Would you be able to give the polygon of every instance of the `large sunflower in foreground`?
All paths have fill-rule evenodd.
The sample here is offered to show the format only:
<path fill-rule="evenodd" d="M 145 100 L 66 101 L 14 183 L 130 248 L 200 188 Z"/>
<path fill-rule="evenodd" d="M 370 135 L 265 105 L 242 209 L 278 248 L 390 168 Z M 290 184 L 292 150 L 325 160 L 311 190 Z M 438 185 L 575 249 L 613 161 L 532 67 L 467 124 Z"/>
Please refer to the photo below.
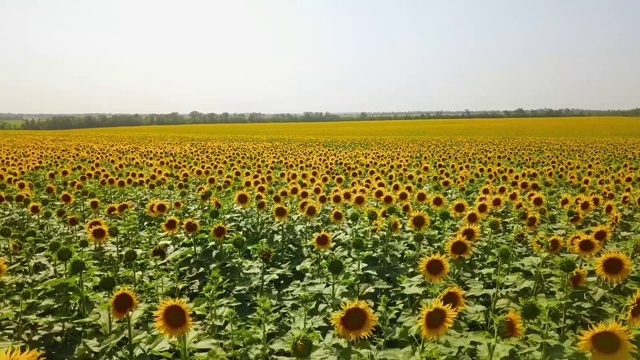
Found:
<path fill-rule="evenodd" d="M 425 305 L 422 309 L 419 319 L 419 324 L 421 328 L 422 336 L 427 339 L 442 337 L 453 324 L 457 314 L 451 307 L 450 305 L 445 305 L 438 299 L 433 302 L 431 306 Z"/>
<path fill-rule="evenodd" d="M 111 312 L 116 319 L 122 319 L 133 310 L 137 306 L 138 302 L 133 292 L 128 289 L 125 288 L 115 291 L 110 301 Z"/>
<path fill-rule="evenodd" d="M 170 338 L 180 336 L 185 334 L 192 328 L 191 311 L 186 303 L 180 299 L 165 299 L 159 304 L 158 308 L 154 314 L 156 329 L 162 334 Z"/>
<path fill-rule="evenodd" d="M 449 262 L 444 256 L 439 253 L 436 253 L 431 255 L 425 256 L 421 261 L 419 265 L 419 269 L 426 279 L 433 282 L 441 282 L 447 276 L 449 268 Z"/>
<path fill-rule="evenodd" d="M 0 360 L 37 360 L 44 359 L 38 350 L 31 350 L 21 351 L 20 348 L 8 348 L 4 350 L 0 350 Z"/>
<path fill-rule="evenodd" d="M 633 359 L 632 355 L 636 350 L 635 346 L 630 341 L 632 335 L 628 328 L 614 321 L 607 324 L 600 323 L 596 326 L 591 326 L 589 330 L 584 330 L 578 337 L 579 341 L 577 345 L 579 349 L 585 352 L 591 352 L 593 360 L 618 360 Z"/>
<path fill-rule="evenodd" d="M 360 338 L 366 338 L 370 336 L 374 327 L 377 322 L 377 317 L 374 315 L 372 310 L 366 302 L 361 300 L 357 300 L 352 302 L 347 302 L 342 304 L 342 310 L 333 314 L 331 321 L 337 333 L 342 337 L 350 341 L 354 341 Z"/>
<path fill-rule="evenodd" d="M 632 268 L 631 262 L 627 255 L 618 251 L 610 251 L 598 257 L 595 264 L 596 272 L 598 276 L 609 282 L 616 283 L 623 281 L 630 275 Z"/>

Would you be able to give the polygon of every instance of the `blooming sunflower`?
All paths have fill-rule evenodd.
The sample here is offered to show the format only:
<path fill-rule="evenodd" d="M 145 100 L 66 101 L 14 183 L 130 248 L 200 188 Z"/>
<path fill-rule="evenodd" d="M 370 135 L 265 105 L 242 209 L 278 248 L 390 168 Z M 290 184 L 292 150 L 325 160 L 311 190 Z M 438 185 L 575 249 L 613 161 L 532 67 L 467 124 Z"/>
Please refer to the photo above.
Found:
<path fill-rule="evenodd" d="M 478 225 L 472 224 L 465 224 L 463 227 L 458 230 L 458 235 L 463 238 L 467 240 L 472 242 L 477 240 L 479 237 L 480 233 L 480 229 Z"/>
<path fill-rule="evenodd" d="M 611 231 L 605 226 L 599 226 L 594 229 L 593 230 L 592 234 L 591 234 L 594 239 L 595 240 L 601 243 L 602 243 L 610 239 L 611 235 Z"/>
<path fill-rule="evenodd" d="M 180 223 L 178 218 L 174 216 L 170 216 L 172 217 L 167 218 L 163 224 L 162 225 L 162 229 L 168 234 L 172 235 L 178 233 L 179 229 L 179 223 Z"/>
<path fill-rule="evenodd" d="M 462 217 L 464 213 L 468 210 L 469 206 L 467 202 L 463 199 L 458 199 L 460 200 L 457 200 L 450 206 L 450 210 L 453 215 L 457 217 Z"/>
<path fill-rule="evenodd" d="M 519 313 L 512 309 L 506 314 L 503 320 L 501 326 L 502 326 L 501 333 L 504 338 L 510 337 L 519 337 L 523 335 L 523 330 L 521 316 Z"/>
<path fill-rule="evenodd" d="M 429 226 L 430 222 L 429 216 L 425 213 L 421 211 L 415 211 L 411 213 L 408 221 L 408 225 L 413 229 L 419 232 L 425 229 Z"/>
<path fill-rule="evenodd" d="M 238 206 L 245 208 L 245 207 L 249 206 L 251 197 L 250 196 L 246 191 L 241 190 L 236 193 L 234 197 L 234 200 Z"/>
<path fill-rule="evenodd" d="M 41 213 L 42 209 L 42 204 L 38 202 L 33 202 L 29 204 L 29 210 L 30 214 L 34 215 L 38 215 Z"/>
<path fill-rule="evenodd" d="M 478 224 L 480 220 L 480 214 L 475 210 L 471 210 L 464 215 L 464 219 L 466 223 L 471 224 Z"/>
<path fill-rule="evenodd" d="M 341 223 L 344 219 L 344 213 L 339 208 L 335 208 L 330 214 L 330 218 L 331 222 L 336 223 Z"/>
<path fill-rule="evenodd" d="M 60 202 L 65 203 L 63 204 L 69 205 L 73 203 L 74 199 L 73 195 L 70 193 L 66 191 L 62 193 L 59 198 Z"/>
<path fill-rule="evenodd" d="M 285 205 L 281 204 L 277 204 L 274 208 L 273 211 L 273 215 L 276 220 L 277 221 L 281 221 L 287 218 L 288 214 L 289 214 L 289 210 Z"/>
<path fill-rule="evenodd" d="M 633 355 L 636 351 L 636 347 L 630 342 L 632 335 L 628 327 L 622 325 L 615 321 L 606 324 L 601 322 L 596 326 L 591 325 L 589 330 L 583 330 L 578 337 L 579 341 L 577 345 L 580 350 L 586 352 L 591 352 L 593 360 L 617 360 L 632 359 Z"/>
<path fill-rule="evenodd" d="M 313 244 L 316 249 L 321 250 L 326 250 L 330 248 L 332 242 L 332 238 L 330 234 L 325 231 L 322 231 L 314 236 Z"/>
<path fill-rule="evenodd" d="M 100 225 L 92 227 L 88 230 L 88 235 L 90 240 L 97 244 L 101 244 L 105 243 L 108 237 L 108 226 L 103 224 L 104 225 Z"/>
<path fill-rule="evenodd" d="M 423 338 L 428 339 L 442 337 L 453 324 L 457 314 L 451 307 L 449 304 L 446 305 L 442 303 L 440 299 L 436 299 L 430 306 L 425 305 L 422 309 L 419 318 L 419 325 L 420 325 Z"/>
<path fill-rule="evenodd" d="M 21 351 L 20 348 L 11 348 L 11 347 L 4 350 L 0 350 L 0 360 L 37 360 L 44 359 L 39 351 L 35 350 L 29 350 Z"/>
<path fill-rule="evenodd" d="M 618 251 L 611 251 L 597 257 L 595 266 L 597 275 L 609 282 L 617 283 L 623 281 L 630 275 L 632 268 L 631 262 L 627 255 Z"/>
<path fill-rule="evenodd" d="M 446 200 L 443 195 L 439 194 L 434 194 L 430 200 L 430 206 L 436 209 L 439 209 L 445 206 L 446 206 Z"/>
<path fill-rule="evenodd" d="M 6 264 L 5 260 L 0 258 L 0 277 L 1 277 L 5 275 L 8 269 L 8 265 Z"/>
<path fill-rule="evenodd" d="M 554 235 L 555 236 L 551 236 L 548 240 L 548 249 L 549 253 L 554 254 L 558 253 L 562 248 L 564 244 L 563 240 L 560 236 Z"/>
<path fill-rule="evenodd" d="M 601 248 L 601 244 L 593 239 L 592 237 L 581 236 L 576 240 L 574 240 L 573 249 L 572 247 L 573 252 L 583 257 L 591 257 L 595 255 Z"/>
<path fill-rule="evenodd" d="M 366 338 L 370 336 L 374 327 L 376 326 L 377 318 L 370 307 L 365 301 L 360 300 L 356 300 L 352 302 L 342 303 L 342 310 L 333 314 L 331 321 L 337 333 L 342 337 L 350 341 L 355 341 L 361 338 Z"/>
<path fill-rule="evenodd" d="M 226 235 L 228 231 L 228 228 L 222 223 L 219 223 L 211 228 L 211 233 L 215 240 L 221 241 Z"/>
<path fill-rule="evenodd" d="M 191 218 L 184 220 L 183 228 L 187 234 L 192 234 L 197 233 L 200 229 L 200 224 L 198 220 L 195 220 Z"/>
<path fill-rule="evenodd" d="M 637 289 L 635 294 L 629 303 L 630 307 L 628 312 L 627 319 L 628 323 L 633 326 L 640 324 L 640 289 Z"/>
<path fill-rule="evenodd" d="M 569 283 L 573 288 L 585 286 L 584 285 L 586 282 L 586 278 L 587 274 L 585 270 L 581 268 L 579 268 L 574 271 L 573 275 L 569 278 Z"/>
<path fill-rule="evenodd" d="M 127 288 L 123 288 L 114 292 L 110 300 L 111 312 L 116 319 L 122 319 L 126 316 L 137 306 L 138 302 L 133 292 Z"/>
<path fill-rule="evenodd" d="M 186 302 L 180 299 L 163 299 L 154 314 L 156 329 L 162 334 L 169 338 L 184 335 L 192 328 L 191 311 Z"/>
<path fill-rule="evenodd" d="M 470 255 L 472 247 L 471 242 L 460 236 L 458 236 L 449 240 L 446 244 L 447 253 L 451 259 L 456 259 L 459 257 L 466 258 Z"/>
<path fill-rule="evenodd" d="M 420 261 L 419 268 L 420 271 L 427 280 L 434 282 L 441 282 L 447 276 L 449 268 L 449 263 L 447 259 L 439 253 L 436 253 L 431 255 L 426 256 Z"/>
<path fill-rule="evenodd" d="M 450 286 L 441 292 L 438 298 L 444 306 L 449 305 L 451 309 L 457 312 L 465 308 L 464 295 L 464 291 L 460 287 L 456 286 Z"/>

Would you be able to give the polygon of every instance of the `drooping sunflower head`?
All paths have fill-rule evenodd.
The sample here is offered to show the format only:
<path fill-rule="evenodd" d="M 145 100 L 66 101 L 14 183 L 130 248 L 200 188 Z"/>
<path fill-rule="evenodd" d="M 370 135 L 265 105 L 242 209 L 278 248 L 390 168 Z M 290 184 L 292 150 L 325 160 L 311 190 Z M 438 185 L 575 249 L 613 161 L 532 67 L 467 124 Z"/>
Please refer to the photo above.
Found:
<path fill-rule="evenodd" d="M 586 280 L 587 274 L 585 270 L 581 268 L 577 268 L 569 279 L 569 283 L 573 288 L 582 287 L 586 282 Z"/>
<path fill-rule="evenodd" d="M 433 282 L 441 282 L 447 276 L 449 269 L 449 262 L 444 256 L 439 253 L 436 253 L 431 255 L 425 256 L 421 261 L 419 267 L 420 272 L 422 273 L 426 280 Z"/>
<path fill-rule="evenodd" d="M 501 326 L 501 335 L 506 338 L 511 337 L 519 337 L 523 335 L 523 330 L 521 317 L 520 313 L 516 312 L 515 310 L 511 309 L 505 316 L 502 321 Z"/>
<path fill-rule="evenodd" d="M 467 258 L 471 254 L 472 246 L 471 242 L 460 236 L 456 236 L 458 237 L 453 238 L 448 241 L 446 245 L 447 253 L 451 259 L 457 259 L 458 257 Z"/>
<path fill-rule="evenodd" d="M 478 225 L 472 224 L 466 224 L 458 230 L 458 235 L 463 238 L 469 241 L 473 242 L 477 240 L 479 238 L 480 234 L 480 229 Z"/>
<path fill-rule="evenodd" d="M 180 336 L 187 333 L 192 328 L 191 311 L 186 302 L 180 299 L 166 299 L 161 301 L 154 315 L 156 329 L 162 334 L 170 338 Z"/>
<path fill-rule="evenodd" d="M 138 303 L 137 299 L 132 291 L 126 288 L 122 288 L 114 292 L 110 300 L 111 314 L 117 319 L 122 319 L 135 309 Z"/>
<path fill-rule="evenodd" d="M 332 319 L 332 323 L 336 332 L 342 337 L 350 341 L 355 341 L 361 338 L 366 338 L 370 336 L 374 327 L 377 323 L 377 318 L 370 307 L 365 301 L 360 300 L 356 300 L 352 302 L 347 302 L 342 304 L 342 310 L 333 314 Z"/>
<path fill-rule="evenodd" d="M 548 239 L 548 249 L 549 253 L 554 254 L 558 253 L 562 248 L 564 246 L 564 242 L 562 238 L 558 235 L 554 235 L 549 238 Z"/>
<path fill-rule="evenodd" d="M 632 268 L 631 262 L 627 255 L 618 251 L 610 251 L 599 256 L 596 260 L 595 266 L 597 275 L 608 282 L 618 283 L 626 279 L 630 275 Z"/>
<path fill-rule="evenodd" d="M 640 289 L 637 289 L 635 295 L 631 299 L 627 316 L 627 320 L 630 326 L 640 325 Z"/>
<path fill-rule="evenodd" d="M 162 229 L 168 234 L 172 235 L 178 233 L 179 229 L 179 224 L 180 222 L 178 218 L 174 216 L 170 216 L 172 217 L 167 218 L 163 224 L 162 225 Z"/>
<path fill-rule="evenodd" d="M 591 353 L 593 359 L 606 359 L 617 360 L 632 359 L 632 354 L 636 353 L 636 347 L 630 341 L 632 335 L 628 327 L 622 325 L 615 321 L 606 324 L 602 322 L 595 326 L 591 326 L 589 330 L 583 330 L 578 337 L 578 348 L 582 351 Z"/>
<path fill-rule="evenodd" d="M 184 220 L 183 228 L 186 233 L 189 234 L 194 234 L 200 231 L 200 222 L 191 218 L 189 218 Z"/>
<path fill-rule="evenodd" d="M 438 298 L 444 306 L 449 305 L 451 309 L 457 312 L 461 311 L 465 307 L 464 296 L 464 291 L 460 287 L 456 286 L 450 286 L 441 292 Z"/>
<path fill-rule="evenodd" d="M 437 298 L 430 306 L 424 305 L 419 316 L 419 323 L 421 330 L 422 337 L 426 339 L 438 338 L 445 334 L 451 326 L 452 326 L 457 315 L 456 311 L 453 310 L 449 304 L 443 304 L 441 300 Z"/>
<path fill-rule="evenodd" d="M 409 217 L 408 224 L 411 228 L 419 232 L 425 229 L 429 226 L 430 222 L 430 218 L 425 212 L 421 211 L 413 211 Z"/>
<path fill-rule="evenodd" d="M 325 231 L 322 231 L 314 236 L 313 243 L 314 247 L 319 250 L 326 250 L 330 248 L 331 247 L 332 239 L 331 234 Z"/>
<path fill-rule="evenodd" d="M 285 205 L 281 204 L 276 204 L 273 209 L 273 215 L 276 220 L 277 221 L 281 221 L 287 218 L 288 214 L 289 214 L 289 210 Z"/>

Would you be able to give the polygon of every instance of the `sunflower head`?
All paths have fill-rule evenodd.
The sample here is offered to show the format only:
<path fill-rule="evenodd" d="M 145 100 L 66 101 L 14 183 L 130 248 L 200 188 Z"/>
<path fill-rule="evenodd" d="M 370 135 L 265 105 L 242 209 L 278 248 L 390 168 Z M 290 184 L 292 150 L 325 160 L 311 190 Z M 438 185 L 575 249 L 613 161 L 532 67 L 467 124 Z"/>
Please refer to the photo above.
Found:
<path fill-rule="evenodd" d="M 523 335 L 523 330 L 521 316 L 519 313 L 512 309 L 504 316 L 501 325 L 501 335 L 506 338 L 509 337 L 519 337 Z"/>
<path fill-rule="evenodd" d="M 191 311 L 186 302 L 180 299 L 166 299 L 161 301 L 154 315 L 155 321 L 155 326 L 158 332 L 170 338 L 180 336 L 185 334 L 192 328 Z"/>
<path fill-rule="evenodd" d="M 166 233 L 171 235 L 176 234 L 179 230 L 179 224 L 180 222 L 178 218 L 174 216 L 170 216 L 172 217 L 167 218 L 164 223 L 163 222 L 162 228 Z"/>
<path fill-rule="evenodd" d="M 103 224 L 101 225 L 94 226 L 88 229 L 88 233 L 89 239 L 95 243 L 100 244 L 101 244 L 105 243 L 109 235 L 109 230 L 107 226 L 108 225 Z"/>
<path fill-rule="evenodd" d="M 110 302 L 111 312 L 116 319 L 121 319 L 128 315 L 133 309 L 137 306 L 138 302 L 133 292 L 128 289 L 124 288 L 114 292 L 111 298 Z"/>
<path fill-rule="evenodd" d="M 473 224 L 466 224 L 461 228 L 459 229 L 458 234 L 460 237 L 472 242 L 477 240 L 479 238 L 480 234 L 480 229 L 477 225 Z"/>
<path fill-rule="evenodd" d="M 276 220 L 279 221 L 286 219 L 289 213 L 289 210 L 285 205 L 277 203 L 274 207 L 273 210 L 273 215 Z"/>
<path fill-rule="evenodd" d="M 585 270 L 581 268 L 579 268 L 574 271 L 572 275 L 569 279 L 569 283 L 573 288 L 585 286 L 584 285 L 586 282 L 586 278 L 587 274 Z"/>
<path fill-rule="evenodd" d="M 366 338 L 370 336 L 377 322 L 377 317 L 374 315 L 372 310 L 366 302 L 361 300 L 356 300 L 352 302 L 347 302 L 342 304 L 342 310 L 333 314 L 332 319 L 332 323 L 336 332 L 342 337 L 350 341 L 355 341 L 361 338 Z"/>
<path fill-rule="evenodd" d="M 640 324 L 640 289 L 637 289 L 636 294 L 632 298 L 630 302 L 627 316 L 627 320 L 630 325 L 634 326 Z"/>
<path fill-rule="evenodd" d="M 430 222 L 430 218 L 425 212 L 419 211 L 415 211 L 411 213 L 408 221 L 408 225 L 414 230 L 419 232 L 425 229 L 429 226 Z"/>
<path fill-rule="evenodd" d="M 450 306 L 452 310 L 458 312 L 463 309 L 464 309 L 465 305 L 464 298 L 464 291 L 460 287 L 456 286 L 450 286 L 441 292 L 437 299 L 443 303 L 441 304 L 446 305 Z"/>
<path fill-rule="evenodd" d="M 0 351 L 0 359 L 5 360 L 37 360 L 44 359 L 39 351 L 34 349 L 22 351 L 20 348 L 12 348 L 10 347 Z"/>
<path fill-rule="evenodd" d="M 435 282 L 441 282 L 447 276 L 449 269 L 449 263 L 447 259 L 439 253 L 436 253 L 431 255 L 425 256 L 421 261 L 419 266 L 419 270 L 428 281 Z"/>
<path fill-rule="evenodd" d="M 336 223 L 341 223 L 344 219 L 345 218 L 344 213 L 341 209 L 337 208 L 335 208 L 330 214 L 330 218 L 331 222 Z"/>
<path fill-rule="evenodd" d="M 443 304 L 441 300 L 437 299 L 429 306 L 425 305 L 422 309 L 419 318 L 419 323 L 421 330 L 422 337 L 426 339 L 438 338 L 445 334 L 451 326 L 452 326 L 457 315 L 456 311 L 453 310 L 449 304 Z"/>
<path fill-rule="evenodd" d="M 633 354 L 636 352 L 636 347 L 630 341 L 632 335 L 628 327 L 622 325 L 615 321 L 606 324 L 601 322 L 596 326 L 591 326 L 589 330 L 583 330 L 578 337 L 578 347 L 581 351 L 588 352 L 592 354 L 593 359 L 605 359 L 618 360 L 631 359 Z"/>
<path fill-rule="evenodd" d="M 597 257 L 595 266 L 597 275 L 608 282 L 614 283 L 618 283 L 626 279 L 630 275 L 632 268 L 631 262 L 627 255 L 618 251 L 611 251 Z"/>
<path fill-rule="evenodd" d="M 470 255 L 472 248 L 471 242 L 460 236 L 456 236 L 458 237 L 453 238 L 448 241 L 446 245 L 447 253 L 451 259 L 456 259 L 459 257 L 466 258 Z"/>
<path fill-rule="evenodd" d="M 331 235 L 325 231 L 322 231 L 314 236 L 313 243 L 314 247 L 319 250 L 326 250 L 330 248 L 331 247 L 332 239 Z"/>
<path fill-rule="evenodd" d="M 226 225 L 222 223 L 218 223 L 212 227 L 211 232 L 212 236 L 217 240 L 220 241 L 225 237 L 228 232 L 228 229 Z"/>
<path fill-rule="evenodd" d="M 192 234 L 196 233 L 200 231 L 200 225 L 199 221 L 190 218 L 185 220 L 184 221 L 183 228 L 186 233 L 188 234 Z"/>

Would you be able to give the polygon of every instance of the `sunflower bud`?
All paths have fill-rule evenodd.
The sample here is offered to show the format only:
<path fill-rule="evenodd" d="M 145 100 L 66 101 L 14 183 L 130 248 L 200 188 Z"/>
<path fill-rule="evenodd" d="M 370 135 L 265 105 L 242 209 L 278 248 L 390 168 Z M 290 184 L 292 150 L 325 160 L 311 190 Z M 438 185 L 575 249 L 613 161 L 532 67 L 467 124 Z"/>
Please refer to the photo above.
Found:
<path fill-rule="evenodd" d="M 27 230 L 25 234 L 25 238 L 32 238 L 36 237 L 37 234 L 35 230 L 31 229 L 29 230 Z"/>
<path fill-rule="evenodd" d="M 118 236 L 119 232 L 119 231 L 117 227 L 110 227 L 108 231 L 108 233 L 110 237 L 114 237 Z"/>
<path fill-rule="evenodd" d="M 180 191 L 180 197 L 184 198 L 187 194 L 187 191 L 186 190 L 181 190 L 183 191 Z M 187 186 L 185 183 L 185 189 L 187 188 Z"/>
<path fill-rule="evenodd" d="M 370 221 L 374 221 L 378 218 L 378 214 L 375 210 L 371 209 L 367 211 L 367 217 Z"/>
<path fill-rule="evenodd" d="M 521 311 L 522 309 L 521 313 L 524 319 L 529 320 L 533 320 L 537 318 L 541 313 L 542 310 L 536 302 L 531 300 L 527 300 L 522 306 Z"/>
<path fill-rule="evenodd" d="M 130 249 L 126 251 L 124 255 L 124 261 L 128 263 L 133 263 L 137 258 L 137 254 L 135 250 L 131 249 Z"/>
<path fill-rule="evenodd" d="M 4 228 L 0 229 L 0 235 L 6 238 L 10 237 L 12 233 L 10 228 L 6 227 L 2 227 Z"/>
<path fill-rule="evenodd" d="M 357 222 L 360 216 L 359 215 L 357 212 L 351 212 L 349 216 L 350 221 L 353 222 Z"/>
<path fill-rule="evenodd" d="M 440 220 L 445 221 L 449 220 L 451 217 L 451 215 L 449 211 L 445 209 L 442 209 L 438 214 L 438 218 L 439 216 Z"/>
<path fill-rule="evenodd" d="M 508 246 L 504 245 L 500 247 L 498 251 L 499 257 L 502 262 L 505 263 L 509 261 L 511 256 L 511 250 Z"/>
<path fill-rule="evenodd" d="M 336 276 L 341 274 L 344 270 L 344 265 L 342 261 L 338 259 L 332 259 L 328 266 L 328 269 L 332 275 Z"/>
<path fill-rule="evenodd" d="M 360 238 L 355 238 L 352 243 L 353 249 L 357 250 L 361 250 L 364 249 L 364 240 Z"/>
<path fill-rule="evenodd" d="M 59 241 L 56 240 L 49 242 L 49 251 L 52 253 L 54 253 L 58 251 L 59 248 L 60 250 L 61 244 Z"/>
<path fill-rule="evenodd" d="M 88 197 L 90 198 L 94 198 L 96 197 L 96 193 L 94 192 L 89 192 Z"/>
<path fill-rule="evenodd" d="M 27 206 L 31 203 L 31 199 L 27 197 L 21 202 L 26 206 Z"/>
<path fill-rule="evenodd" d="M 291 350 L 292 354 L 297 358 L 308 358 L 313 350 L 313 345 L 312 341 L 306 338 L 300 337 L 295 340 L 292 345 Z"/>
<path fill-rule="evenodd" d="M 79 242 L 79 246 L 82 248 L 87 248 L 89 245 L 89 243 L 87 239 L 81 239 Z"/>
<path fill-rule="evenodd" d="M 424 240 L 424 235 L 421 233 L 414 233 L 413 237 L 413 241 L 417 243 L 422 243 Z"/>
<path fill-rule="evenodd" d="M 86 266 L 83 260 L 79 259 L 80 258 L 75 258 L 71 263 L 71 273 L 72 275 L 76 275 L 85 270 Z"/>
<path fill-rule="evenodd" d="M 62 246 L 64 247 L 61 247 L 57 250 L 56 255 L 57 259 L 63 262 L 66 262 L 71 259 L 72 255 L 72 252 L 70 248 L 66 246 Z"/>
<path fill-rule="evenodd" d="M 25 300 L 30 299 L 32 294 L 31 290 L 27 288 L 26 288 L 22 290 L 21 295 L 22 299 Z"/>
<path fill-rule="evenodd" d="M 99 285 L 100 289 L 106 292 L 110 292 L 114 289 L 116 284 L 115 279 L 111 276 L 104 276 L 106 277 L 102 277 L 99 283 Z"/>
<path fill-rule="evenodd" d="M 241 236 L 237 236 L 233 239 L 232 243 L 234 247 L 235 248 L 239 250 L 243 249 L 245 245 L 245 238 Z"/>
<path fill-rule="evenodd" d="M 48 198 L 47 200 L 46 198 L 42 200 L 41 203 L 43 206 L 47 206 L 50 202 Z"/>
<path fill-rule="evenodd" d="M 560 264 L 560 268 L 563 272 L 568 274 L 573 272 L 576 268 L 577 267 L 575 261 L 571 259 L 564 259 Z"/>
<path fill-rule="evenodd" d="M 494 231 L 495 231 L 499 230 L 501 223 L 499 218 L 491 218 L 489 222 L 489 228 Z"/>
<path fill-rule="evenodd" d="M 47 219 L 51 218 L 53 214 L 50 210 L 46 210 L 43 214 L 43 216 L 46 220 Z"/>
<path fill-rule="evenodd" d="M 218 209 L 214 209 L 210 211 L 209 215 L 211 219 L 217 219 L 219 217 L 220 213 Z"/>

